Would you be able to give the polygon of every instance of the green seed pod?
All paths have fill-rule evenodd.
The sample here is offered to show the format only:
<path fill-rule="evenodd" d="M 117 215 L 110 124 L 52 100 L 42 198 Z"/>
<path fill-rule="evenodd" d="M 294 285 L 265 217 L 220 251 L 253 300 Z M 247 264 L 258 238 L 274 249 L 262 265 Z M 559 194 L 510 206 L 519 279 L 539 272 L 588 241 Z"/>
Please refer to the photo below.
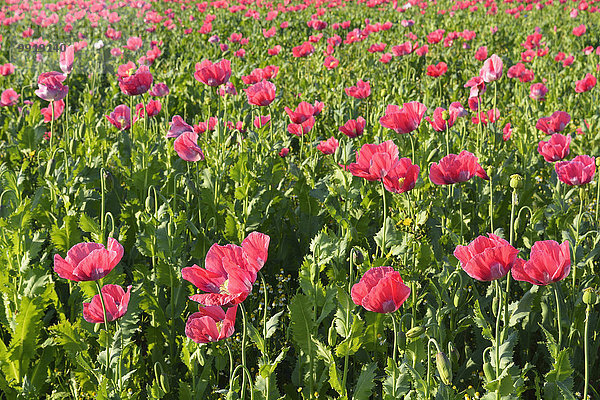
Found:
<path fill-rule="evenodd" d="M 455 347 L 450 341 L 448 344 L 448 349 L 450 357 L 450 359 L 452 363 L 452 365 L 457 366 L 460 358 L 460 354 L 459 353 Z"/>
<path fill-rule="evenodd" d="M 417 338 L 423 334 L 424 332 L 425 334 L 425 328 L 421 326 L 417 326 L 411 329 L 406 332 L 406 337 L 410 338 L 408 339 L 413 339 Z"/>
<path fill-rule="evenodd" d="M 486 174 L 491 178 L 494 171 L 494 168 L 493 168 L 490 166 L 486 168 Z"/>
<path fill-rule="evenodd" d="M 45 176 L 50 176 L 51 171 L 54 163 L 54 159 L 52 158 L 53 159 L 48 159 L 45 172 Z"/>
<path fill-rule="evenodd" d="M 109 171 L 105 170 L 103 176 L 104 181 L 105 179 L 105 191 L 108 192 L 112 191 L 114 186 L 113 176 L 112 175 Z"/>
<path fill-rule="evenodd" d="M 164 372 L 161 372 L 159 383 L 161 388 L 165 393 L 169 393 L 170 389 L 169 382 L 168 378 Z"/>
<path fill-rule="evenodd" d="M 364 261 L 364 256 L 362 252 L 359 249 L 355 248 L 352 251 L 352 255 L 354 264 L 357 265 L 361 265 Z"/>
<path fill-rule="evenodd" d="M 492 311 L 495 317 L 496 315 L 497 317 L 498 309 L 498 297 L 496 296 L 494 296 L 492 304 Z"/>
<path fill-rule="evenodd" d="M 486 362 L 483 366 L 483 369 L 487 382 L 490 382 L 494 380 L 495 378 L 495 373 L 492 366 L 490 362 Z"/>
<path fill-rule="evenodd" d="M 510 187 L 514 189 L 518 189 L 523 187 L 523 179 L 521 175 L 517 174 L 513 174 L 510 178 Z"/>
<path fill-rule="evenodd" d="M 446 110 L 445 109 L 442 113 L 442 118 L 444 121 L 448 121 L 450 119 L 450 115 L 448 111 Z"/>
<path fill-rule="evenodd" d="M 451 363 L 446 354 L 442 352 L 438 352 L 436 355 L 436 364 L 438 372 L 443 383 L 447 385 L 452 385 L 452 370 Z"/>
<path fill-rule="evenodd" d="M 593 305 L 596 303 L 597 299 L 597 295 L 593 290 L 592 288 L 587 288 L 584 290 L 583 297 L 583 302 L 587 305 Z"/>

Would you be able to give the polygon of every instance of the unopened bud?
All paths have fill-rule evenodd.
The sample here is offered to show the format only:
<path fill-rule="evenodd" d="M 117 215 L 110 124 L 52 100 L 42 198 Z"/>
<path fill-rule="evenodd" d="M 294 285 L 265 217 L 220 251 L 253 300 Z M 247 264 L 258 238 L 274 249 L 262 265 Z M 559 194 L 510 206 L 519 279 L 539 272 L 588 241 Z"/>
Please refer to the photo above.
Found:
<path fill-rule="evenodd" d="M 352 255 L 354 264 L 357 265 L 361 265 L 364 261 L 364 257 L 362 252 L 358 249 L 354 248 L 352 251 Z"/>
<path fill-rule="evenodd" d="M 457 366 L 460 358 L 460 355 L 455 346 L 450 342 L 448 345 L 448 347 L 451 363 L 452 361 L 452 365 Z"/>
<path fill-rule="evenodd" d="M 336 345 L 337 333 L 335 327 L 335 323 L 332 323 L 329 329 L 328 334 L 328 343 L 330 346 L 334 346 Z"/>
<path fill-rule="evenodd" d="M 436 364 L 438 372 L 443 383 L 447 385 L 452 385 L 452 372 L 451 363 L 446 354 L 442 352 L 438 352 L 436 355 Z"/>
<path fill-rule="evenodd" d="M 410 329 L 410 330 L 406 332 L 406 337 L 413 339 L 417 338 L 422 335 L 425 331 L 425 328 L 421 326 L 417 326 Z"/>
<path fill-rule="evenodd" d="M 495 377 L 494 371 L 490 362 L 486 362 L 483 366 L 483 369 L 487 382 L 490 382 L 494 380 L 494 375 Z"/>
<path fill-rule="evenodd" d="M 518 189 L 523 187 L 523 178 L 521 175 L 517 174 L 513 174 L 510 178 L 510 187 L 514 189 Z"/>

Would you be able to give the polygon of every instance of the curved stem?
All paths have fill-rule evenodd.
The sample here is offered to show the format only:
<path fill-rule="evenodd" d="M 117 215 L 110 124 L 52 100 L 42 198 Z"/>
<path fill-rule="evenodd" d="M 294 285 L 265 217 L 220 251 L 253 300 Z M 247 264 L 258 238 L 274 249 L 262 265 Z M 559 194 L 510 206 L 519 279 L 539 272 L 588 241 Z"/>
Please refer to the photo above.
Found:
<path fill-rule="evenodd" d="M 495 338 L 495 349 L 496 371 L 496 379 L 498 380 L 500 376 L 500 333 L 499 335 L 500 327 L 500 321 L 502 310 L 502 297 L 500 287 L 498 280 L 495 280 L 495 285 L 498 301 L 498 308 L 496 317 Z M 500 385 L 497 386 L 496 393 L 496 399 L 499 400 L 500 398 Z"/>

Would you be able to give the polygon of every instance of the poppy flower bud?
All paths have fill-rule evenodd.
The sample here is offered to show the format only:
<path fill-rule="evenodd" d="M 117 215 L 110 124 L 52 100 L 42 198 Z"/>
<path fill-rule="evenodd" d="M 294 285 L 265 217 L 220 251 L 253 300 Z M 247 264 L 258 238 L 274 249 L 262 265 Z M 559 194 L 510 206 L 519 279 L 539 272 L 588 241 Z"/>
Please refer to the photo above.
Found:
<path fill-rule="evenodd" d="M 438 372 L 443 383 L 447 385 L 452 385 L 452 372 L 451 363 L 446 354 L 442 352 L 438 352 L 436 355 L 436 364 Z"/>
<path fill-rule="evenodd" d="M 492 311 L 495 317 L 496 315 L 497 317 L 498 309 L 498 298 L 496 295 L 493 300 L 492 307 Z"/>
<path fill-rule="evenodd" d="M 486 362 L 483 366 L 483 370 L 487 381 L 490 382 L 494 380 L 495 375 L 494 371 L 490 362 Z"/>
<path fill-rule="evenodd" d="M 442 118 L 444 121 L 448 121 L 450 119 L 450 115 L 448 110 L 444 110 L 442 113 Z"/>
<path fill-rule="evenodd" d="M 517 174 L 513 174 L 510 178 L 510 187 L 514 189 L 518 189 L 523 187 L 523 178 L 521 175 Z"/>
<path fill-rule="evenodd" d="M 458 365 L 459 359 L 460 359 L 460 355 L 459 353 L 453 344 L 451 342 L 448 344 L 448 348 L 450 356 L 451 363 L 454 365 Z"/>
<path fill-rule="evenodd" d="M 114 183 L 112 174 L 108 171 L 105 170 L 103 174 L 103 178 L 105 181 L 105 191 L 108 192 L 112 191 L 114 186 Z"/>
<path fill-rule="evenodd" d="M 417 338 L 423 334 L 424 332 L 425 334 L 425 328 L 421 326 L 417 326 L 410 329 L 410 330 L 406 332 L 406 337 L 410 338 L 408 339 L 413 339 Z"/>
<path fill-rule="evenodd" d="M 460 304 L 460 295 L 457 291 L 454 295 L 453 302 L 455 308 L 458 308 Z"/>
<path fill-rule="evenodd" d="M 597 300 L 597 296 L 595 292 L 594 292 L 592 288 L 587 288 L 584 290 L 583 297 L 583 302 L 587 305 L 593 305 L 595 304 Z"/>
<path fill-rule="evenodd" d="M 357 265 L 361 265 L 364 261 L 364 256 L 360 250 L 355 248 L 355 249 L 352 250 L 352 255 L 354 264 Z"/>
<path fill-rule="evenodd" d="M 329 329 L 328 334 L 328 344 L 331 346 L 335 346 L 336 344 L 337 335 L 336 332 L 335 327 L 335 323 L 332 323 Z"/>

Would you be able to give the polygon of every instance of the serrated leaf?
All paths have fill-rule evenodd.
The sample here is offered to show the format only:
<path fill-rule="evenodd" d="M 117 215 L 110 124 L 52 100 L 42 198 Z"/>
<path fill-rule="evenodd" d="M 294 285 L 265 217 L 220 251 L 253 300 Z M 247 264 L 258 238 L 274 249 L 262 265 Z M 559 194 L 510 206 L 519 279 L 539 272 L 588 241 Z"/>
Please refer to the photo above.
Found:
<path fill-rule="evenodd" d="M 358 400 L 369 399 L 371 396 L 373 388 L 375 385 L 375 371 L 377 368 L 377 363 L 372 363 L 362 367 L 361 373 L 357 381 L 354 391 L 353 396 L 353 400 Z"/>
<path fill-rule="evenodd" d="M 311 355 L 313 345 L 312 344 L 311 335 L 314 323 L 312 313 L 307 305 L 310 305 L 311 303 L 308 297 L 302 294 L 297 294 L 290 302 L 288 306 L 290 316 L 292 335 L 293 339 L 304 352 Z"/>
<path fill-rule="evenodd" d="M 280 318 L 284 311 L 280 311 L 272 316 L 267 322 L 266 327 L 266 338 L 269 338 L 276 332 Z"/>
<path fill-rule="evenodd" d="M 100 235 L 101 233 L 101 229 L 99 224 L 97 223 L 90 217 L 85 213 L 82 213 L 79 220 L 79 226 L 80 228 L 83 232 L 92 233 L 96 235 Z"/>
<path fill-rule="evenodd" d="M 253 342 L 254 342 L 261 353 L 264 353 L 265 349 L 265 345 L 263 337 L 261 335 L 252 323 L 248 323 L 247 326 L 247 331 L 248 335 Z"/>
<path fill-rule="evenodd" d="M 39 298 L 33 299 L 26 297 L 22 297 L 20 307 L 16 319 L 16 325 L 9 348 L 9 359 L 13 362 L 18 380 L 27 372 L 30 360 L 35 355 L 37 339 L 42 326 L 42 319 L 43 310 L 37 303 Z"/>
<path fill-rule="evenodd" d="M 493 341 L 494 339 L 490 325 L 488 323 L 484 317 L 480 307 L 479 300 L 475 300 L 473 321 L 482 329 L 482 334 L 487 340 Z"/>
<path fill-rule="evenodd" d="M 556 383 L 564 381 L 571 377 L 574 371 L 571 366 L 568 355 L 568 349 L 562 349 L 558 354 L 553 364 L 552 363 L 552 368 L 546 375 L 546 379 L 548 382 L 552 382 Z"/>

